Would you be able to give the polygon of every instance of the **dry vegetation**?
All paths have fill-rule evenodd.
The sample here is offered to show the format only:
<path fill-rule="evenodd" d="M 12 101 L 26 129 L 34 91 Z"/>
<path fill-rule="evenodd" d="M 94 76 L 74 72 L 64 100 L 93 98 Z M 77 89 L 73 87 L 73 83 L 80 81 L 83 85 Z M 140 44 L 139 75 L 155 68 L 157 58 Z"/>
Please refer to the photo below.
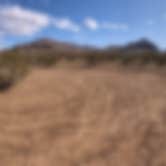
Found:
<path fill-rule="evenodd" d="M 120 65 L 129 66 L 137 66 L 143 69 L 150 65 L 154 65 L 158 68 L 166 67 L 166 53 L 162 53 L 157 51 L 149 50 L 139 51 L 123 50 L 120 49 L 115 51 L 105 50 L 89 50 L 85 49 L 73 51 L 70 49 L 68 53 L 67 50 L 63 51 L 64 50 L 57 51 L 53 46 L 53 48 L 41 46 L 39 45 L 36 49 L 36 45 L 34 46 L 28 46 L 17 48 L 7 51 L 0 53 L 0 91 L 6 90 L 26 76 L 29 70 L 33 69 L 35 67 L 46 68 L 51 67 L 56 65 L 58 66 L 64 65 L 72 66 L 74 65 L 78 67 L 91 68 L 105 64 L 119 63 Z"/>
<path fill-rule="evenodd" d="M 133 50 L 133 45 L 125 49 L 111 50 L 103 50 L 101 51 L 76 48 L 70 45 L 55 45 L 51 42 L 43 42 L 35 43 L 1 53 L 0 58 L 0 161 L 0 165 L 5 166 L 108 166 L 166 166 L 166 132 L 165 128 L 166 122 L 166 93 L 165 89 L 166 81 L 166 56 L 162 53 L 154 49 L 147 51 Z M 64 46 L 70 50 L 67 54 Z M 148 44 L 143 41 L 143 46 Z"/>
<path fill-rule="evenodd" d="M 166 133 L 165 129 L 166 121 L 166 93 L 165 89 L 166 81 L 164 69 L 153 67 L 153 65 L 143 70 L 138 68 L 119 66 L 120 65 L 103 66 L 86 69 L 76 68 L 61 67 L 46 69 L 35 69 L 26 78 L 11 89 L 0 95 L 0 165 L 7 166 L 103 166 L 166 166 Z"/>

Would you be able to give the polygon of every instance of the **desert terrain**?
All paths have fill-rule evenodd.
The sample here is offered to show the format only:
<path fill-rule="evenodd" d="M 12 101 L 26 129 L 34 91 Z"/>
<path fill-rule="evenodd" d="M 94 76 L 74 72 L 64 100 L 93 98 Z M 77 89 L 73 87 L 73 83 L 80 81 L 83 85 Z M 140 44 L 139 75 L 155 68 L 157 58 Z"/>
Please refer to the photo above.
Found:
<path fill-rule="evenodd" d="M 165 69 L 152 69 L 141 70 L 115 66 L 106 68 L 101 67 L 89 69 L 55 68 L 41 69 L 37 68 L 32 70 L 28 76 L 7 91 L 0 93 L 0 165 L 5 166 L 166 166 L 166 131 L 165 127 L 166 123 L 166 92 L 165 88 L 166 82 L 165 73 Z"/>

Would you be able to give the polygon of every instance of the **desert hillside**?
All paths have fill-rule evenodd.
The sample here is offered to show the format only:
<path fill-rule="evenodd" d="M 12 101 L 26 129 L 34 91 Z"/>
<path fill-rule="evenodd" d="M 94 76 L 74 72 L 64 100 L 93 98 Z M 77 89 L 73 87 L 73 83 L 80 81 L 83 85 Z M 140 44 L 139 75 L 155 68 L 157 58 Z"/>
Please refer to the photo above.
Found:
<path fill-rule="evenodd" d="M 56 68 L 42 69 L 35 69 L 29 73 L 29 75 L 9 90 L 1 93 L 0 98 L 0 165 L 7 166 L 103 166 L 166 166 L 166 132 L 165 128 L 166 122 L 166 93 L 165 89 L 166 81 L 164 69 L 154 69 L 141 70 L 124 68 L 124 67 L 113 66 L 109 68 L 99 67 L 101 68 L 79 69 Z"/>

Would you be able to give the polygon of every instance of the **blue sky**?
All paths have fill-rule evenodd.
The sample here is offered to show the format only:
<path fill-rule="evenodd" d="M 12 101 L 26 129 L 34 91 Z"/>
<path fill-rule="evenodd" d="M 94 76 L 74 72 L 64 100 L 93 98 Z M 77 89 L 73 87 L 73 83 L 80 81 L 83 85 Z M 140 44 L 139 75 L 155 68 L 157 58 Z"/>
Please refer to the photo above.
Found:
<path fill-rule="evenodd" d="M 164 0 L 92 0 L 29 0 L 0 0 L 0 48 L 11 46 L 19 43 L 26 42 L 40 38 L 51 38 L 62 41 L 67 41 L 85 45 L 93 45 L 101 47 L 114 44 L 122 44 L 142 38 L 147 38 L 155 42 L 162 48 L 166 48 L 166 1 Z"/>

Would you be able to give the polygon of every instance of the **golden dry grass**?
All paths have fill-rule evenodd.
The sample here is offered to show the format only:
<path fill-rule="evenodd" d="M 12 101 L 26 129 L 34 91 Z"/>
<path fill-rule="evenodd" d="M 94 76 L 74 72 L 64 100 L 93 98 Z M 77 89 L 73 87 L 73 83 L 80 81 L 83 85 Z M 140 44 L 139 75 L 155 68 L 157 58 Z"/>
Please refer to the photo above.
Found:
<path fill-rule="evenodd" d="M 38 69 L 34 70 L 27 78 L 12 89 L 10 91 L 0 94 L 0 165 L 5 166 L 166 166 L 166 131 L 165 127 L 166 123 L 166 89 L 165 91 L 166 80 L 164 72 L 151 70 L 141 71 L 114 67 L 105 69 L 101 67 L 88 70 L 84 69 L 44 69 L 46 70 Z"/>

